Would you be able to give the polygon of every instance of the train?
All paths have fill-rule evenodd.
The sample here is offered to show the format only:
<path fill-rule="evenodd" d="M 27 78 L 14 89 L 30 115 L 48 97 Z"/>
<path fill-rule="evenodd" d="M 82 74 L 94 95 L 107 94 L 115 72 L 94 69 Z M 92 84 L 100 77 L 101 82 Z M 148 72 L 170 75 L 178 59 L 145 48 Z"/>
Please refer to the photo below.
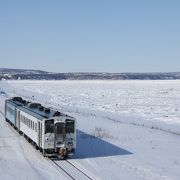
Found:
<path fill-rule="evenodd" d="M 66 158 L 75 154 L 76 144 L 76 119 L 68 115 L 55 110 L 51 108 L 47 108 L 36 102 L 32 102 L 25 100 L 21 97 L 12 97 L 12 98 L 5 100 L 5 120 L 9 123 L 18 131 L 20 135 L 22 135 L 37 149 L 44 155 L 42 156 L 49 157 Z"/>

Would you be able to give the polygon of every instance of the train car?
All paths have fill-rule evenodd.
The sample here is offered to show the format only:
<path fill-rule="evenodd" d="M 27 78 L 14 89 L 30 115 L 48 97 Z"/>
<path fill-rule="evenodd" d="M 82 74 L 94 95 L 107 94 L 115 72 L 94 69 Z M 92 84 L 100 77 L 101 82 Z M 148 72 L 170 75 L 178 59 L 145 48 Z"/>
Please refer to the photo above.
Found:
<path fill-rule="evenodd" d="M 38 103 L 28 101 L 24 100 L 20 97 L 14 97 L 5 101 L 5 118 L 7 122 L 8 122 L 21 134 L 38 149 L 41 151 L 44 156 L 52 157 L 56 156 L 62 158 L 73 155 L 75 151 L 76 145 L 76 122 L 75 118 L 49 108 L 47 108 Z"/>

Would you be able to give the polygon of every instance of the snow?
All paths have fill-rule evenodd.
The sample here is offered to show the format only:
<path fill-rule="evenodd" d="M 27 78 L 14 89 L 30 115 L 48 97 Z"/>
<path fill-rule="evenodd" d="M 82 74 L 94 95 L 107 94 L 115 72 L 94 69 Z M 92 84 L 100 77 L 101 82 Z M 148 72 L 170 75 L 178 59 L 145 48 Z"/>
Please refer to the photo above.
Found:
<path fill-rule="evenodd" d="M 94 179 L 125 179 L 129 180 L 133 179 L 154 180 L 158 179 L 169 180 L 173 179 L 178 180 L 180 176 L 180 146 L 179 142 L 180 126 L 180 93 L 180 80 L 173 81 L 6 81 L 2 81 L 0 86 L 7 96 L 20 95 L 32 100 L 39 101 L 44 104 L 58 109 L 75 117 L 78 121 L 77 142 L 77 146 L 76 155 L 70 161 Z M 56 168 L 52 167 L 48 160 L 42 157 L 39 153 L 11 128 L 3 120 L 1 116 L 0 127 L 0 138 L 1 142 L 0 155 L 0 180 L 6 177 L 18 179 L 23 179 L 29 172 L 29 179 L 55 179 L 60 176 Z M 17 160 L 21 162 L 14 167 L 13 165 Z M 9 176 L 9 166 L 13 174 Z M 4 96 L 0 96 L 1 103 L 4 99 Z M 22 164 L 26 164 L 25 168 Z"/>

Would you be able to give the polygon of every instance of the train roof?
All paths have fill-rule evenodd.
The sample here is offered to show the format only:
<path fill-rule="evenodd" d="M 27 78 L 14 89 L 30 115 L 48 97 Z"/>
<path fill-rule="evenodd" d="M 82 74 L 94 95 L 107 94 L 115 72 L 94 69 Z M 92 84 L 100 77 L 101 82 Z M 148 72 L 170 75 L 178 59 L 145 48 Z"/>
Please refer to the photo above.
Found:
<path fill-rule="evenodd" d="M 69 116 L 58 111 L 53 110 L 52 108 L 48 108 L 43 106 L 39 103 L 27 101 L 23 99 L 20 97 L 14 97 L 12 98 L 5 101 L 7 101 L 14 105 L 14 106 L 18 106 L 19 109 L 37 118 L 38 119 L 42 120 L 44 119 L 48 119 L 54 117 L 61 116 L 65 116 L 69 118 L 74 118 L 70 116 Z"/>

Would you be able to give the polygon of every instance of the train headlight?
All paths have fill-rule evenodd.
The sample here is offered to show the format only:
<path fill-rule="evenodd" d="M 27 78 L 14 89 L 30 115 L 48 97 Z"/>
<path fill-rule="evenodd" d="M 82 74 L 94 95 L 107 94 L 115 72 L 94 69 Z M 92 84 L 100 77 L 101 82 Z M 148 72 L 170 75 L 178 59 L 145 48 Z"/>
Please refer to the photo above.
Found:
<path fill-rule="evenodd" d="M 70 152 L 73 147 L 73 142 L 68 142 L 67 144 L 68 152 L 69 150 Z"/>
<path fill-rule="evenodd" d="M 68 142 L 68 146 L 73 146 L 73 142 Z"/>

